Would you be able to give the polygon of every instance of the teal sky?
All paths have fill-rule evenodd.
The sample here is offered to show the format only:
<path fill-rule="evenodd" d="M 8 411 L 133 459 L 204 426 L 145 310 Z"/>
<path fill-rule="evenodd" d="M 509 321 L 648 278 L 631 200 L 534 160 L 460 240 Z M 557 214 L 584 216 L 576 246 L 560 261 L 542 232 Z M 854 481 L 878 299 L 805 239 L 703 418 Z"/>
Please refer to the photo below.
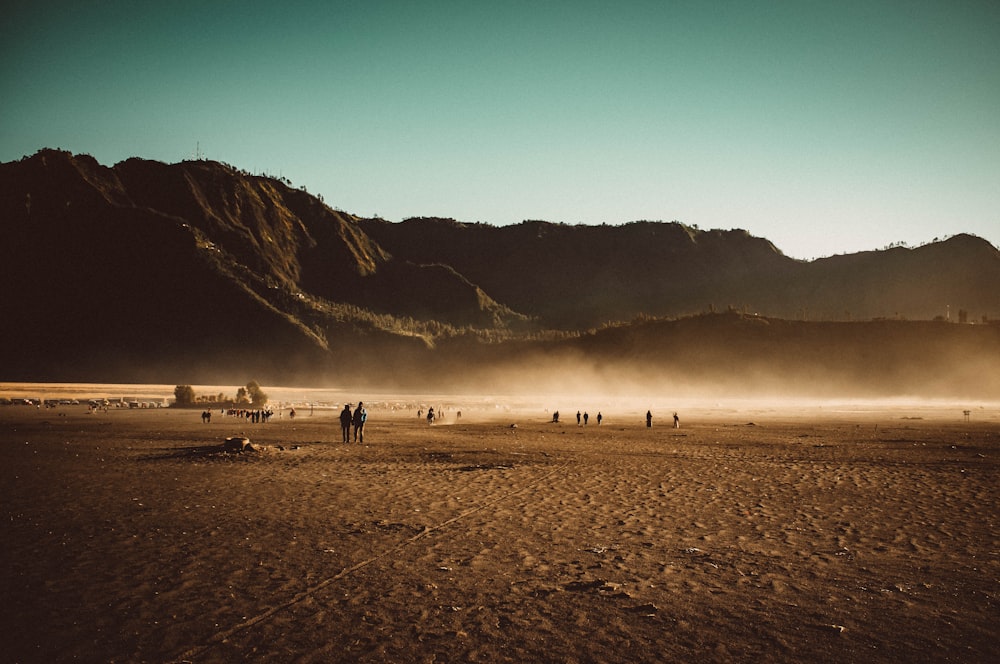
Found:
<path fill-rule="evenodd" d="M 532 219 L 585 224 L 673 219 L 703 228 L 741 228 L 770 240 L 789 256 L 808 258 L 879 248 L 898 241 L 914 245 L 968 231 L 1000 246 L 1000 1 L 731 2 L 227 2 L 213 1 L 44 3 L 14 0 L 0 25 L 0 161 L 13 161 L 47 146 L 91 154 L 107 166 L 133 156 L 172 162 L 200 155 L 249 170 L 287 177 L 341 210 L 398 221 L 411 216 L 442 216 L 501 225 Z"/>

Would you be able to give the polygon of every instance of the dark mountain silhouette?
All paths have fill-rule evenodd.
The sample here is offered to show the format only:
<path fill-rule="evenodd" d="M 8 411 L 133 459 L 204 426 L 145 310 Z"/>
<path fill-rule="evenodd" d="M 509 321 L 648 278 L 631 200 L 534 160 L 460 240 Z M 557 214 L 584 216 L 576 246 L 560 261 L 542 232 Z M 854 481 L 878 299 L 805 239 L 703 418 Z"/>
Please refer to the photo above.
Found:
<path fill-rule="evenodd" d="M 541 318 L 548 325 L 568 329 L 584 328 L 645 313 L 655 315 L 681 315 L 709 310 L 717 298 L 728 298 L 735 284 L 744 283 L 748 278 L 777 277 L 797 267 L 768 242 L 741 231 L 698 231 L 676 223 L 637 222 L 620 226 L 572 226 L 535 221 L 500 228 L 481 224 L 464 224 L 444 219 L 410 219 L 396 225 L 380 220 L 360 220 L 361 226 L 388 251 L 416 262 L 439 262 L 451 265 L 496 298 L 519 311 Z M 746 301 L 737 296 L 735 303 Z"/>
<path fill-rule="evenodd" d="M 107 169 L 89 157 L 44 150 L 29 159 L 0 166 L 0 211 L 5 239 L 0 254 L 0 278 L 14 286 L 3 294 L 3 306 L 18 324 L 5 326 L 2 340 L 13 356 L 5 364 L 9 376 L 31 376 L 40 370 L 39 362 L 53 364 L 74 377 L 113 366 L 118 374 L 132 366 L 140 378 L 144 369 L 183 354 L 183 368 L 207 374 L 219 367 L 238 367 L 250 358 L 271 374 L 338 366 L 381 345 L 424 347 L 427 324 L 417 324 L 412 317 L 431 322 L 431 329 L 447 325 L 500 326 L 524 319 L 493 301 L 465 279 L 445 266 L 421 266 L 393 259 L 358 229 L 355 220 L 274 179 L 249 176 L 214 162 L 187 162 L 175 165 L 132 159 Z M 357 337 L 367 341 L 360 349 L 352 348 Z"/>
<path fill-rule="evenodd" d="M 896 248 L 806 262 L 787 258 L 769 242 L 742 231 L 701 231 L 676 223 L 635 222 L 621 226 L 575 226 L 538 222 L 502 227 L 423 218 L 396 223 L 367 219 L 358 222 L 372 238 L 394 255 L 419 263 L 439 262 L 449 264 L 498 300 L 518 311 L 541 318 L 548 325 L 568 329 L 584 328 L 639 315 L 679 316 L 732 308 L 768 316 L 815 320 L 865 320 L 875 318 L 929 319 L 963 311 L 976 320 L 1000 315 L 1000 253 L 985 240 L 965 235 L 916 249 Z"/>
<path fill-rule="evenodd" d="M 869 368 L 879 367 L 880 380 L 865 383 L 889 393 L 999 390 L 981 374 L 982 358 L 1000 358 L 998 325 L 909 324 L 896 321 L 857 323 L 793 323 L 779 318 L 829 321 L 949 317 L 977 322 L 1000 317 L 1000 255 L 987 241 L 964 235 L 916 249 L 896 248 L 806 262 L 787 258 L 768 241 L 741 231 L 703 231 L 677 223 L 639 222 L 613 227 L 526 222 L 509 228 L 425 218 L 393 223 L 338 212 L 281 179 L 255 176 L 218 162 L 196 161 L 170 165 L 134 158 L 106 168 L 88 156 L 47 149 L 17 162 L 0 164 L 0 309 L 0 380 L 106 380 L 190 383 L 243 381 L 248 376 L 270 383 L 334 381 L 385 387 L 540 385 L 564 379 L 568 367 L 587 365 L 590 377 L 606 385 L 624 384 L 622 375 L 655 377 L 664 371 L 721 384 L 751 371 L 786 384 L 822 374 L 831 386 L 863 381 Z"/>

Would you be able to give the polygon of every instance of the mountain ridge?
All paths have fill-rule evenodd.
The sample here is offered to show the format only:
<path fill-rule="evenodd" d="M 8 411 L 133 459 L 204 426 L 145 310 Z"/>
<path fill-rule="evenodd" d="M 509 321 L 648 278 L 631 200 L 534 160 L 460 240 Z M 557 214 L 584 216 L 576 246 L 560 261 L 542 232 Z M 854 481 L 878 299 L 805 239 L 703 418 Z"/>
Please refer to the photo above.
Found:
<path fill-rule="evenodd" d="M 641 314 L 675 316 L 734 308 L 769 316 L 823 320 L 844 320 L 888 317 L 928 319 L 947 314 L 948 307 L 969 312 L 976 319 L 995 317 L 1000 313 L 1000 296 L 991 286 L 1000 283 L 1000 253 L 985 240 L 966 235 L 915 249 L 898 248 L 838 256 L 807 262 L 786 257 L 770 242 L 741 230 L 695 231 L 679 223 L 635 222 L 621 226 L 572 226 L 535 221 L 507 228 L 437 219 L 409 219 L 398 224 L 362 218 L 358 223 L 388 251 L 419 261 L 448 262 L 499 300 L 556 327 L 569 329 L 598 325 L 610 318 L 620 320 Z M 509 266 L 507 271 L 496 269 L 501 262 Z"/>
<path fill-rule="evenodd" d="M 621 355 L 622 347 L 647 348 L 627 363 L 635 374 L 673 361 L 647 333 L 650 319 L 679 319 L 656 329 L 678 358 L 696 341 L 677 332 L 701 320 L 702 332 L 717 345 L 739 347 L 750 330 L 742 321 L 797 320 L 945 319 L 982 322 L 1000 318 L 1000 253 L 986 241 L 966 234 L 914 249 L 898 248 L 805 261 L 788 258 L 770 242 L 738 229 L 705 231 L 674 222 L 634 222 L 620 226 L 573 226 L 533 220 L 505 227 L 420 217 L 397 223 L 358 217 L 336 209 L 279 179 L 251 175 L 221 162 L 197 161 L 169 164 L 133 158 L 107 168 L 88 156 L 45 149 L 18 162 L 0 164 L 0 222 L 5 239 L 0 256 L 0 306 L 14 323 L 2 327 L 0 354 L 5 380 L 132 378 L 204 382 L 249 371 L 259 379 L 329 381 L 351 376 L 370 383 L 448 383 L 477 374 L 492 375 L 523 357 Z M 773 323 L 765 347 L 747 350 L 782 365 L 780 345 L 791 340 L 808 345 L 796 328 Z M 877 325 L 862 326 L 888 355 L 904 361 Z M 918 326 L 929 348 L 946 336 L 940 328 Z M 986 331 L 962 332 L 991 348 L 990 324 Z M 859 336 L 844 352 L 867 353 Z M 838 328 L 821 327 L 837 348 Z M 809 350 L 809 362 L 819 367 L 818 350 Z"/>

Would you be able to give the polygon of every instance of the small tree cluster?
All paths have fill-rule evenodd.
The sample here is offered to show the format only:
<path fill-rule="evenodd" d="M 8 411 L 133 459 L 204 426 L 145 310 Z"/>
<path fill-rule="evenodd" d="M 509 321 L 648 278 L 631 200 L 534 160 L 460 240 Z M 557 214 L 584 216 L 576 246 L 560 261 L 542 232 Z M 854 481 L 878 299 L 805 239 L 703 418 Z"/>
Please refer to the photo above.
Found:
<path fill-rule="evenodd" d="M 249 381 L 245 387 L 240 387 L 237 392 L 237 403 L 249 403 L 250 407 L 259 408 L 265 406 L 268 401 L 268 395 L 264 392 L 256 381 Z"/>
<path fill-rule="evenodd" d="M 175 401 L 178 406 L 185 406 L 193 404 L 195 400 L 195 392 L 191 385 L 179 385 L 175 387 L 174 393 Z"/>
<path fill-rule="evenodd" d="M 240 404 L 248 404 L 252 407 L 257 408 L 265 407 L 269 398 L 256 381 L 249 381 L 246 386 L 237 389 L 235 403 Z M 177 385 L 174 390 L 175 404 L 180 407 L 193 405 L 199 402 L 210 402 L 214 400 L 218 403 L 226 401 L 226 397 L 222 392 L 215 396 L 198 397 L 191 385 Z"/>

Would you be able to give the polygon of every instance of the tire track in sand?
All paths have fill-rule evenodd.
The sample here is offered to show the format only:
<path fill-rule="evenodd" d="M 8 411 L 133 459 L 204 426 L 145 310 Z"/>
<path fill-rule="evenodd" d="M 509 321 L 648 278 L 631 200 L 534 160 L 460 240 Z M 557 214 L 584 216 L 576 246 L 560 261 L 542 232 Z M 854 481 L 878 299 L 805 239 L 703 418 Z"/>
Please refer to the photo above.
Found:
<path fill-rule="evenodd" d="M 190 649 L 170 661 L 179 662 L 189 662 L 236 635 L 252 627 L 268 620 L 277 614 L 285 611 L 311 597 L 320 591 L 368 566 L 385 559 L 433 533 L 486 509 L 503 502 L 515 496 L 530 490 L 565 469 L 570 463 L 564 462 L 526 484 L 466 510 L 455 516 L 431 526 L 425 526 L 423 530 L 415 535 L 405 539 L 394 546 L 376 555 L 372 556 L 342 570 L 335 575 L 318 582 L 298 593 L 285 602 L 244 620 L 228 629 L 214 634 L 208 641 Z"/>

